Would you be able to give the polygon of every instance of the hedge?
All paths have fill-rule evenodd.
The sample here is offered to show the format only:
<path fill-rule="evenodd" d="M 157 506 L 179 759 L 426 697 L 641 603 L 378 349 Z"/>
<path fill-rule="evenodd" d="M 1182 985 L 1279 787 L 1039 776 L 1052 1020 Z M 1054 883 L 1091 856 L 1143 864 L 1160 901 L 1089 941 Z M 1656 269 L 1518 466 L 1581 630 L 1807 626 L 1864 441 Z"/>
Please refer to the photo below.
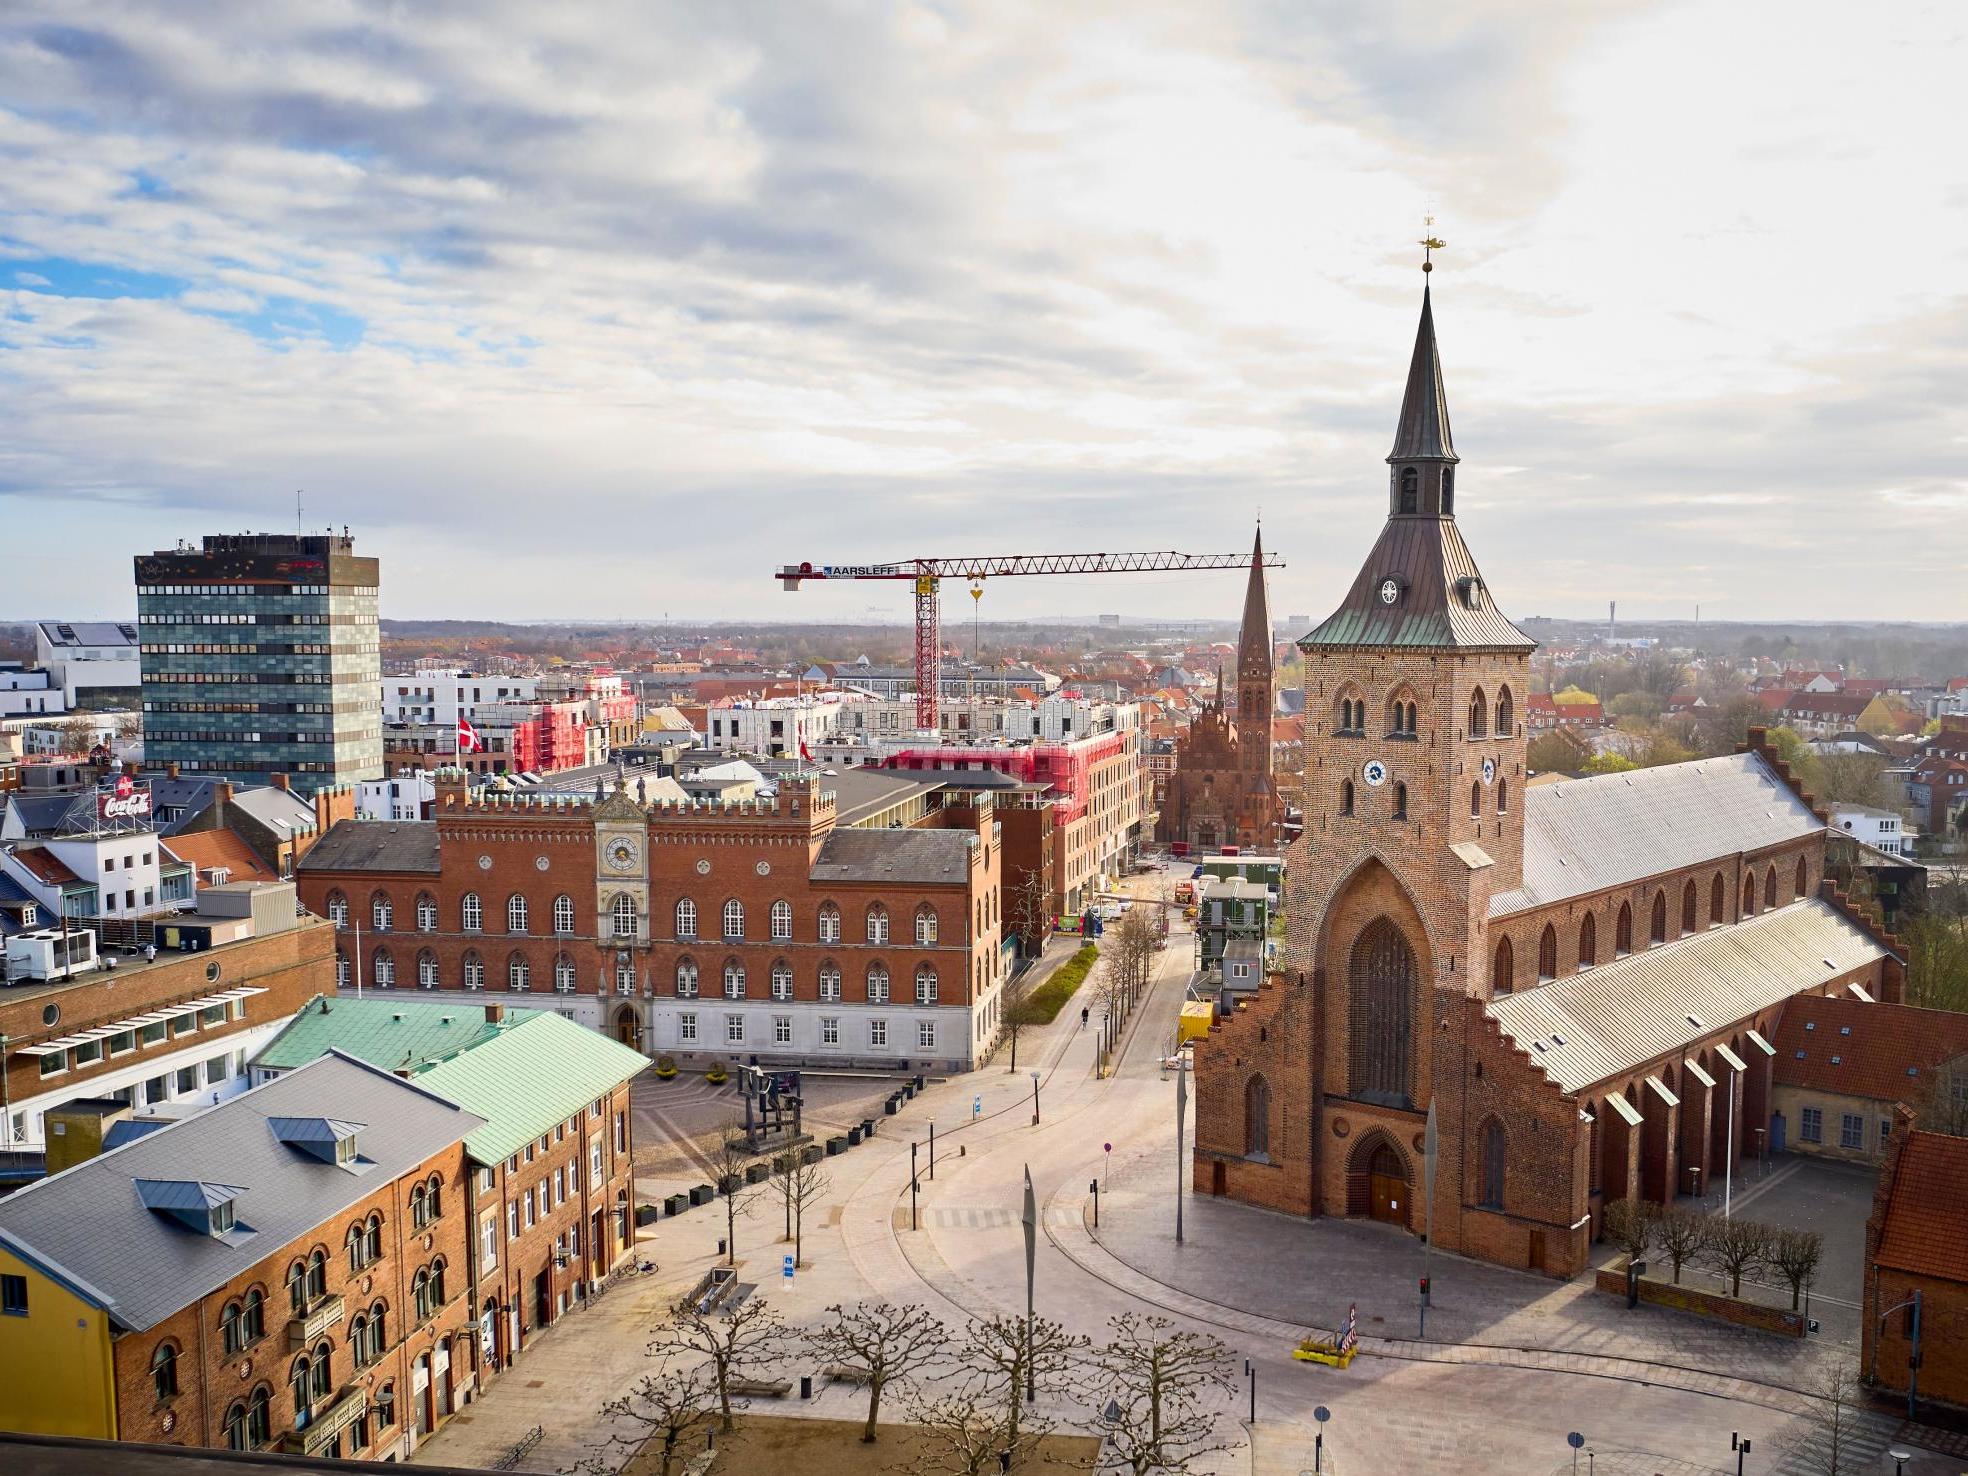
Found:
<path fill-rule="evenodd" d="M 1046 982 L 1030 992 L 1023 1001 L 1029 1023 L 1051 1023 L 1084 981 L 1100 955 L 1095 944 L 1087 943 L 1048 978 Z"/>

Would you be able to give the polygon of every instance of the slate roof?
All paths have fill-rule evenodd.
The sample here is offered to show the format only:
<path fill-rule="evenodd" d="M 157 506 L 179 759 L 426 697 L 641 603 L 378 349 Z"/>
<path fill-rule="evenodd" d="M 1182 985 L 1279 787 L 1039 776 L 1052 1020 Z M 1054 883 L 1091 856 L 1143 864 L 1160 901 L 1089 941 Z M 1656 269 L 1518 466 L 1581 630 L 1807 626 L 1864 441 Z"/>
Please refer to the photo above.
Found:
<path fill-rule="evenodd" d="M 345 1056 L 328 1057 L 22 1189 L 0 1202 L 0 1244 L 38 1265 L 87 1301 L 106 1310 L 118 1328 L 143 1331 L 231 1281 L 283 1247 L 338 1218 L 356 1203 L 483 1125 L 483 1120 L 417 1085 Z M 222 1242 L 142 1206 L 138 1181 L 239 1185 L 235 1208 L 239 1229 Z M 270 1118 L 321 1116 L 363 1123 L 357 1150 L 370 1167 L 356 1172 L 324 1162 L 276 1139 Z"/>
<path fill-rule="evenodd" d="M 1434 326 L 1430 289 L 1425 285 L 1424 298 L 1394 444 L 1387 460 L 1442 459 L 1456 461 Z"/>
<path fill-rule="evenodd" d="M 1881 1002 L 1865 1002 L 1847 994 L 1839 997 L 1803 996 L 1788 1004 L 1773 1042 L 1778 1052 L 1772 1066 L 1777 1083 L 1887 1102 L 1911 1101 L 1924 1091 L 1932 1068 L 1968 1054 L 1968 1014 Z"/>
<path fill-rule="evenodd" d="M 1523 882 L 1518 890 L 1493 895 L 1488 908 L 1492 919 L 1744 851 L 1753 851 L 1824 830 L 1824 825 L 1757 753 L 1747 753 L 1548 784 L 1522 790 L 1519 801 L 1525 812 Z"/>
<path fill-rule="evenodd" d="M 358 998 L 348 995 L 318 996 L 305 1005 L 252 1062 L 264 1069 L 292 1070 L 335 1049 L 391 1072 L 435 1063 L 477 1045 L 542 1012 L 529 1009 L 508 1009 L 501 1024 L 489 1022 L 481 1005 L 443 1004 L 395 998 L 385 994 Z"/>
<path fill-rule="evenodd" d="M 279 835 L 311 833 L 317 828 L 318 819 L 312 804 L 275 784 L 237 789 L 227 803 L 228 811 L 238 809 Z"/>
<path fill-rule="evenodd" d="M 485 1119 L 466 1139 L 468 1153 L 479 1163 L 495 1164 L 580 1112 L 650 1064 L 640 1052 L 549 1010 L 508 1010 L 502 1023 L 489 1023 L 483 1010 L 418 1001 L 340 996 L 311 1002 L 253 1063 L 260 1068 L 292 1069 L 333 1049 L 386 1070 L 412 1069 L 417 1083 Z"/>
<path fill-rule="evenodd" d="M 227 829 L 184 834 L 162 841 L 162 850 L 204 873 L 216 868 L 224 868 L 230 872 L 229 880 L 273 882 L 280 879 L 239 836 Z"/>
<path fill-rule="evenodd" d="M 1747 920 L 1654 947 L 1620 960 L 1490 1001 L 1485 1011 L 1556 1085 L 1571 1094 L 1682 1048 L 1774 1004 L 1886 956 L 1884 948 L 1827 903 L 1808 898 Z"/>
<path fill-rule="evenodd" d="M 1968 1282 L 1968 1237 L 1961 1228 L 1968 1223 L 1968 1139 L 1915 1130 L 1903 1144 L 1884 1215 L 1876 1262 L 1891 1268 L 1959 1282 Z"/>
<path fill-rule="evenodd" d="M 441 869 L 438 827 L 431 821 L 384 821 L 342 819 L 308 850 L 296 864 L 297 872 L 358 872 L 439 874 Z"/>
<path fill-rule="evenodd" d="M 836 825 L 851 826 L 867 814 L 885 809 L 908 794 L 943 787 L 948 781 L 948 776 L 909 774 L 862 769 L 849 769 L 824 777 L 823 788 L 833 790 L 836 796 Z"/>
<path fill-rule="evenodd" d="M 810 875 L 814 881 L 880 882 L 901 879 L 913 885 L 962 885 L 968 877 L 970 845 L 976 837 L 965 831 L 911 829 L 897 830 L 836 827 L 825 840 Z"/>

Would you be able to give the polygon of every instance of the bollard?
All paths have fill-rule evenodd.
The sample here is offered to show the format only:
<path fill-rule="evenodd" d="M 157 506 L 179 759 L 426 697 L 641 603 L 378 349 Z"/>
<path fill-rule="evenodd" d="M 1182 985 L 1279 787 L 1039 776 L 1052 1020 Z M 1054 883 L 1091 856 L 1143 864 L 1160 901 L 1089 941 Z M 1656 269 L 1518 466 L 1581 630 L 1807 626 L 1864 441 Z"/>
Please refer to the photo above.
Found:
<path fill-rule="evenodd" d="M 813 1396 L 812 1375 L 800 1375 L 800 1399 L 809 1401 Z"/>
<path fill-rule="evenodd" d="M 727 1240 L 724 1238 L 720 1238 L 717 1243 L 717 1255 L 721 1257 L 727 1255 Z"/>

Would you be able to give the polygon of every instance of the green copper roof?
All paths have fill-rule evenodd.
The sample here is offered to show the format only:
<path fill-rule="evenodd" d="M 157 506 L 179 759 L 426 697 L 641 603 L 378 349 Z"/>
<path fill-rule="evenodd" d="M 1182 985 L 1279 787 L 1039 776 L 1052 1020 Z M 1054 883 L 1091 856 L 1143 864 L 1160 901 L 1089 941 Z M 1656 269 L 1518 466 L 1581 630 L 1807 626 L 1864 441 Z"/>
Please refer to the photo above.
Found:
<path fill-rule="evenodd" d="M 388 1071 L 418 1070 L 468 1049 L 542 1012 L 528 1009 L 508 1009 L 501 1025 L 488 1022 L 482 1006 L 463 1006 L 404 998 L 386 994 L 357 997 L 351 995 L 319 996 L 308 1003 L 254 1061 L 257 1067 L 292 1070 L 334 1049 Z"/>
<path fill-rule="evenodd" d="M 550 1011 L 508 1008 L 502 1022 L 488 1022 L 483 1008 L 399 998 L 334 996 L 314 999 L 253 1062 L 261 1068 L 290 1071 L 335 1049 L 388 1071 L 412 1071 L 419 1086 L 485 1119 L 486 1125 L 466 1137 L 467 1149 L 476 1161 L 489 1164 L 503 1159 L 608 1093 L 649 1064 L 639 1052 Z"/>
<path fill-rule="evenodd" d="M 640 1052 L 552 1012 L 539 1012 L 512 1029 L 422 1073 L 416 1083 L 486 1119 L 486 1126 L 466 1137 L 467 1150 L 477 1162 L 491 1164 L 508 1157 L 613 1090 L 650 1064 Z"/>

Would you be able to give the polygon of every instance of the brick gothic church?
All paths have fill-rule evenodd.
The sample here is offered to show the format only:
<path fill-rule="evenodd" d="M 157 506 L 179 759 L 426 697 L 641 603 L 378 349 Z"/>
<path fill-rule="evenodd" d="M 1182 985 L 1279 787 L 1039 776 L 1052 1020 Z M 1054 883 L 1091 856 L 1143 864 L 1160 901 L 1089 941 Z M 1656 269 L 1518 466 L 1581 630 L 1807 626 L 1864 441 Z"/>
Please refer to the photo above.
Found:
<path fill-rule="evenodd" d="M 1527 788 L 1523 704 L 1534 643 L 1498 609 L 1454 517 L 1457 470 L 1427 291 L 1390 464 L 1388 521 L 1339 608 L 1299 643 L 1306 657 L 1305 833 L 1288 851 L 1286 968 L 1197 1047 L 1195 1190 L 1305 1215 L 1366 1216 L 1420 1233 L 1425 1111 L 1434 1103 L 1440 1130 L 1432 1234 L 1447 1249 L 1567 1277 L 1583 1269 L 1604 1205 L 1626 1196 L 1662 1202 L 1705 1184 L 1782 1124 L 1770 1114 L 1772 1039 L 1787 999 L 1804 992 L 1898 1000 L 1904 975 L 1898 946 L 1824 882 L 1826 819 L 1760 740 L 1732 756 Z"/>
<path fill-rule="evenodd" d="M 1255 538 L 1236 658 L 1236 702 L 1234 717 L 1226 705 L 1220 667 L 1215 698 L 1205 706 L 1178 742 L 1175 765 L 1158 819 L 1156 840 L 1161 843 L 1182 842 L 1199 851 L 1214 854 L 1221 846 L 1234 845 L 1246 852 L 1271 853 L 1278 844 L 1282 812 L 1274 779 L 1270 724 L 1274 701 L 1271 626 L 1260 529 Z"/>

